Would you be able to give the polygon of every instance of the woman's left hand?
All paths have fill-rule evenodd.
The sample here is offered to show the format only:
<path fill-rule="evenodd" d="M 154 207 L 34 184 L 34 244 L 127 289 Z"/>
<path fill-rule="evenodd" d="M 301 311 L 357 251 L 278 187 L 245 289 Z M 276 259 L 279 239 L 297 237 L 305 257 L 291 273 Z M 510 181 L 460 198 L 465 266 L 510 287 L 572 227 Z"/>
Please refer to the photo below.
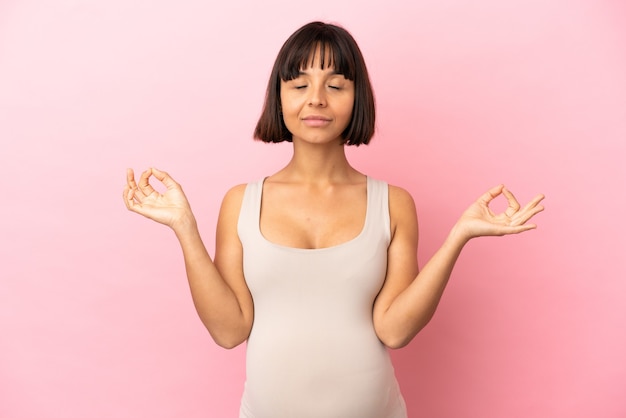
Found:
<path fill-rule="evenodd" d="M 522 207 L 511 192 L 502 184 L 491 189 L 474 202 L 462 215 L 455 227 L 457 232 L 461 233 L 465 240 L 481 236 L 499 236 L 519 233 L 536 228 L 535 224 L 527 223 L 530 219 L 545 208 L 539 203 L 545 198 L 542 194 L 535 196 L 529 203 Z M 508 207 L 502 213 L 496 214 L 489 208 L 490 202 L 502 194 L 508 200 Z"/>

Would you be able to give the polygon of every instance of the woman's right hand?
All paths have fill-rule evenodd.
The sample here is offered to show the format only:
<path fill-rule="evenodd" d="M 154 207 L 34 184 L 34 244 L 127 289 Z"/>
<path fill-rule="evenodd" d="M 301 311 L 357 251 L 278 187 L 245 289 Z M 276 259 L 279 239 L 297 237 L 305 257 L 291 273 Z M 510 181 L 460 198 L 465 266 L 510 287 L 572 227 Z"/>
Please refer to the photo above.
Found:
<path fill-rule="evenodd" d="M 128 210 L 135 212 L 155 221 L 168 226 L 175 230 L 180 226 L 194 224 L 195 220 L 188 201 L 180 185 L 167 173 L 154 168 L 150 168 L 141 174 L 138 184 L 136 183 L 134 173 L 132 169 L 127 169 L 127 183 L 124 189 L 124 201 Z M 151 186 L 149 179 L 153 176 L 166 187 L 165 193 L 160 193 Z"/>

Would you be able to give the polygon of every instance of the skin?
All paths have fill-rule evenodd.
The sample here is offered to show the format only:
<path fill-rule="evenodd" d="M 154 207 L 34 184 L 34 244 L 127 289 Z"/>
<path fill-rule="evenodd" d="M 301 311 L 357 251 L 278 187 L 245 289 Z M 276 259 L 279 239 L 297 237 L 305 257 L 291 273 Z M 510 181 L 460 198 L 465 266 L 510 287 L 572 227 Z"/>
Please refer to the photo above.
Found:
<path fill-rule="evenodd" d="M 354 84 L 329 68 L 321 69 L 318 56 L 311 66 L 303 70 L 297 79 L 281 83 L 281 101 L 284 120 L 293 137 L 293 157 L 283 169 L 265 179 L 260 226 L 264 238 L 279 245 L 301 248 L 319 248 L 335 246 L 356 237 L 363 227 L 366 209 L 366 176 L 353 168 L 348 162 L 340 136 L 349 123 L 354 103 Z M 382 343 L 391 348 L 404 347 L 430 321 L 437 307 L 458 256 L 469 240 L 481 236 L 498 236 L 521 233 L 536 228 L 529 220 L 544 209 L 540 204 L 545 196 L 539 194 L 522 207 L 511 192 L 502 185 L 495 186 L 472 203 L 455 224 L 441 247 L 420 271 L 417 264 L 418 224 L 414 202 L 410 194 L 402 188 L 389 185 L 389 202 L 392 238 L 388 251 L 388 269 L 384 284 L 373 305 L 373 320 L 375 331 Z M 196 310 L 215 341 L 222 347 L 232 348 L 245 341 L 251 331 L 254 313 L 253 302 L 243 274 L 243 251 L 237 233 L 237 223 L 245 186 L 240 184 L 228 191 L 222 202 L 216 232 L 216 249 L 214 259 L 210 257 L 201 239 L 195 218 L 181 186 L 168 174 L 155 168 L 142 172 L 137 182 L 132 168 L 127 171 L 127 183 L 124 189 L 124 202 L 129 210 L 168 226 L 174 231 L 183 251 L 188 280 Z M 489 202 L 501 195 L 509 202 L 505 212 L 495 214 L 489 209 Z M 149 184 L 152 177 L 164 184 L 166 191 L 160 194 Z"/>

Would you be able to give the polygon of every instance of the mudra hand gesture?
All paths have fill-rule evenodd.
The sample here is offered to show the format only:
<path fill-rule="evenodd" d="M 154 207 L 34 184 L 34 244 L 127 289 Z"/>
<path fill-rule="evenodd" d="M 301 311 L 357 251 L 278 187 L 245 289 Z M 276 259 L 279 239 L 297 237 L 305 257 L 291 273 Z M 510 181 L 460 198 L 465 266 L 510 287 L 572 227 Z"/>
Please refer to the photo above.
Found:
<path fill-rule="evenodd" d="M 124 200 L 127 208 L 150 219 L 168 226 L 174 229 L 179 225 L 185 222 L 195 221 L 188 201 L 180 185 L 174 181 L 172 177 L 167 173 L 154 168 L 150 168 L 142 173 L 137 184 L 136 183 L 133 170 L 128 168 L 127 173 L 127 183 L 124 189 Z M 153 176 L 166 187 L 166 191 L 161 193 L 154 189 L 148 180 Z"/>
<path fill-rule="evenodd" d="M 519 233 L 536 228 L 536 225 L 527 223 L 532 217 L 545 209 L 539 204 L 545 197 L 540 194 L 534 197 L 529 203 L 522 207 L 511 192 L 502 184 L 491 189 L 474 202 L 462 215 L 456 225 L 457 229 L 466 240 L 476 237 L 483 236 L 499 236 Z M 502 213 L 496 214 L 489 208 L 489 203 L 502 194 L 507 199 L 508 207 Z"/>

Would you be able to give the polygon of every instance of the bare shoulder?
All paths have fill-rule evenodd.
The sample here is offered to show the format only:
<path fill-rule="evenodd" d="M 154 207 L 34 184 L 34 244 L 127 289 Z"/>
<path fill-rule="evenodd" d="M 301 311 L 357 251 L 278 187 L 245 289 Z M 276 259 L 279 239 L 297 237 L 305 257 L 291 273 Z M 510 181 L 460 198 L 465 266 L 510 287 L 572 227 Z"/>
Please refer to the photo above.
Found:
<path fill-rule="evenodd" d="M 232 187 L 227 191 L 225 195 L 224 200 L 241 200 L 245 191 L 247 184 L 243 183 L 245 184 L 239 184 Z"/>
<path fill-rule="evenodd" d="M 416 233 L 418 228 L 418 224 L 415 204 L 413 196 L 404 188 L 392 185 L 389 185 L 389 206 L 390 218 L 392 237 L 396 237 L 398 232 L 409 233 L 407 234 L 412 235 Z"/>
<path fill-rule="evenodd" d="M 410 205 L 415 208 L 413 196 L 405 189 L 401 187 L 389 184 L 389 197 L 390 205 L 397 205 L 401 206 Z"/>
<path fill-rule="evenodd" d="M 217 224 L 217 231 L 218 239 L 222 236 L 223 232 L 228 231 L 235 233 L 244 194 L 246 188 L 246 184 L 239 184 L 229 189 L 225 194 L 222 201 Z"/>
<path fill-rule="evenodd" d="M 390 213 L 392 220 L 397 219 L 401 219 L 407 217 L 416 217 L 416 209 L 413 196 L 405 189 L 399 186 L 389 185 L 389 203 Z"/>
<path fill-rule="evenodd" d="M 238 213 L 239 209 L 240 209 L 246 187 L 246 184 L 239 184 L 232 187 L 225 193 L 222 203 L 222 212 L 233 212 Z"/>

